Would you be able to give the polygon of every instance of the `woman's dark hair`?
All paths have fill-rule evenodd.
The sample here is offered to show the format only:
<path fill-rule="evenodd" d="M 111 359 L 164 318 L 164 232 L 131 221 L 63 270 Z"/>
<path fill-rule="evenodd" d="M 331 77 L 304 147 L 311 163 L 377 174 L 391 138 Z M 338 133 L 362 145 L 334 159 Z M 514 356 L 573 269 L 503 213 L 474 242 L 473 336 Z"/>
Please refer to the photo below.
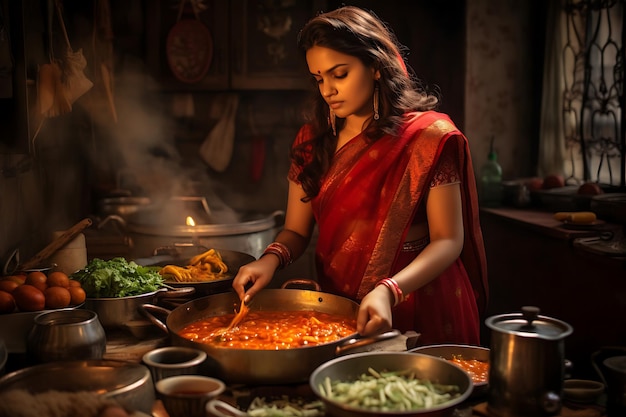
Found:
<path fill-rule="evenodd" d="M 320 14 L 307 22 L 300 32 L 298 38 L 298 46 L 304 57 L 309 49 L 315 46 L 325 47 L 358 58 L 366 67 L 372 67 L 380 72 L 380 78 L 377 82 L 379 89 L 379 120 L 372 119 L 364 132 L 366 139 L 374 141 L 386 134 L 398 135 L 403 119 L 403 115 L 410 111 L 422 111 L 434 109 L 438 103 L 438 97 L 423 90 L 420 82 L 406 65 L 402 56 L 404 49 L 390 29 L 373 13 L 354 6 L 345 6 L 329 12 Z M 297 179 L 301 183 L 306 195 L 305 202 L 311 199 L 319 193 L 321 179 L 327 170 L 335 151 L 337 140 L 331 129 L 328 118 L 329 112 L 328 106 L 316 87 L 316 92 L 307 120 L 312 127 L 313 139 L 291 149 L 291 158 L 301 169 Z M 343 120 L 337 117 L 337 130 L 341 127 Z"/>

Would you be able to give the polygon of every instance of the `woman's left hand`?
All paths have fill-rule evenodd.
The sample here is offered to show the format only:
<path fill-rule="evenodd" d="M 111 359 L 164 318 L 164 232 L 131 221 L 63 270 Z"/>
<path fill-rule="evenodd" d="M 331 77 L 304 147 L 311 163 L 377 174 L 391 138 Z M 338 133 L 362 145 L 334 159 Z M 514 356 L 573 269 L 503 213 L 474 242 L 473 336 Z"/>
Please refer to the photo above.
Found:
<path fill-rule="evenodd" d="M 386 286 L 381 285 L 376 287 L 363 298 L 360 305 L 357 317 L 357 332 L 363 336 L 369 336 L 374 335 L 388 331 L 392 329 L 392 303 L 393 305 L 392 295 Z"/>

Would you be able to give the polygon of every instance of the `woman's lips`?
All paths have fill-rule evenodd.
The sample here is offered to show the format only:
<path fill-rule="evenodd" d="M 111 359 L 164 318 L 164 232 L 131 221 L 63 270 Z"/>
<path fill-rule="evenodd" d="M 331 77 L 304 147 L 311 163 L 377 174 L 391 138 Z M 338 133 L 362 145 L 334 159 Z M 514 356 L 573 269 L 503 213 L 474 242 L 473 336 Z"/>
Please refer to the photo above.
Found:
<path fill-rule="evenodd" d="M 341 107 L 342 102 L 330 102 L 329 105 L 330 108 L 333 109 L 333 110 L 338 108 Z"/>

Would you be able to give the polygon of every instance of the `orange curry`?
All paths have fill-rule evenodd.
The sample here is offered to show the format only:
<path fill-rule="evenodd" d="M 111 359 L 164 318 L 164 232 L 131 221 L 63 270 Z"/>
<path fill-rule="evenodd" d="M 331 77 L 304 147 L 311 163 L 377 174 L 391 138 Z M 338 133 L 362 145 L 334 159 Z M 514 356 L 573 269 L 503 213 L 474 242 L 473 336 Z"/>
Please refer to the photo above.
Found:
<path fill-rule="evenodd" d="M 467 372 L 470 376 L 474 384 L 475 383 L 483 383 L 488 381 L 489 366 L 489 362 L 485 362 L 475 359 L 464 359 L 458 356 L 454 356 L 450 361 L 459 366 Z"/>
<path fill-rule="evenodd" d="M 356 333 L 356 320 L 343 316 L 320 312 L 310 311 L 250 311 L 242 322 L 232 329 L 225 331 L 235 314 L 224 315 L 212 317 L 200 320 L 186 326 L 177 333 L 182 337 L 192 341 L 220 347 L 263 350 L 274 350 L 291 349 L 306 346 L 312 346 L 332 342 Z"/>

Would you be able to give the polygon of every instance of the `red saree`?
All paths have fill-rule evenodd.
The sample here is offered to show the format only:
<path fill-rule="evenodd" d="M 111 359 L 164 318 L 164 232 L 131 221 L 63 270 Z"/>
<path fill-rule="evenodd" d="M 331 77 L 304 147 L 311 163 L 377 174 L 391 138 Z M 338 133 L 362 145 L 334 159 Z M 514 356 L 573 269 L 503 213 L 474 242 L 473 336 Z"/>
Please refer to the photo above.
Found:
<path fill-rule="evenodd" d="M 419 252 L 402 252 L 405 236 L 419 207 L 425 203 L 424 197 L 434 174 L 434 167 L 446 143 L 456 144 L 463 202 L 465 241 L 461 257 L 440 276 L 424 287 L 410 295 L 407 301 L 394 308 L 393 327 L 403 331 L 414 330 L 421 334 L 420 342 L 424 344 L 443 343 L 480 344 L 479 319 L 485 308 L 488 294 L 484 248 L 479 222 L 475 181 L 467 140 L 445 113 L 429 112 L 408 114 L 406 124 L 399 137 L 385 136 L 370 144 L 361 136 L 355 137 L 338 151 L 323 181 L 320 192 L 311 202 L 318 226 L 319 236 L 316 251 L 316 264 L 320 286 L 325 291 L 344 296 L 358 301 L 372 289 L 380 279 L 390 276 L 407 265 Z M 306 129 L 302 129 L 297 141 L 306 140 Z"/>

